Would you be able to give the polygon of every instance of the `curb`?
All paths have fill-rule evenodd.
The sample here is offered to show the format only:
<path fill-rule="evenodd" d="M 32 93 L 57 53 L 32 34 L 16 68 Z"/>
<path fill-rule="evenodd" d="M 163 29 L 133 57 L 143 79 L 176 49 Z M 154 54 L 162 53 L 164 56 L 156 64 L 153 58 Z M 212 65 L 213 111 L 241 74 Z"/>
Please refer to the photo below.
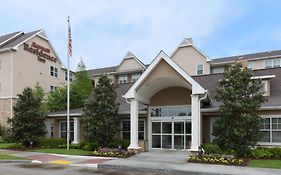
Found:
<path fill-rule="evenodd" d="M 123 166 L 117 165 L 104 165 L 100 164 L 97 166 L 98 170 L 105 169 L 114 169 L 127 170 L 131 170 L 143 172 L 161 173 L 170 174 L 182 174 L 187 175 L 185 174 L 192 175 L 222 175 L 226 173 L 216 173 L 212 172 L 208 173 L 204 172 L 191 171 L 179 170 L 173 169 L 155 168 L 142 168 L 130 166 L 126 166 L 122 165 Z"/>
<path fill-rule="evenodd" d="M 0 160 L 0 163 L 30 163 L 33 161 L 31 160 Z"/>

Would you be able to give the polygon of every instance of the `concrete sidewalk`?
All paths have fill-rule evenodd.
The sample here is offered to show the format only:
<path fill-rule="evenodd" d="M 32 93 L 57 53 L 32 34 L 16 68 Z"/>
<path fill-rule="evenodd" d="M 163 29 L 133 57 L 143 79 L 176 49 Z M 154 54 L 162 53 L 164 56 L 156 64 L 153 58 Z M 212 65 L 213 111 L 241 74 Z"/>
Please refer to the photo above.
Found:
<path fill-rule="evenodd" d="M 200 175 L 205 175 L 209 174 L 216 175 L 226 174 L 245 175 L 281 175 L 281 170 L 276 169 L 256 168 L 244 167 L 232 166 L 216 165 L 204 164 L 186 163 L 187 157 L 187 152 L 162 152 L 155 152 L 141 153 L 137 155 L 127 159 L 122 159 L 107 161 L 98 165 L 98 169 L 115 169 L 132 170 L 150 172 L 168 173 L 169 174 L 173 173 L 180 174 L 186 174 L 193 175 L 191 174 Z"/>
<path fill-rule="evenodd" d="M 0 150 L 0 152 L 4 152 L 9 155 L 17 156 L 18 157 L 24 157 L 33 160 L 32 162 L 39 163 L 55 164 L 68 165 L 86 167 L 97 167 L 97 165 L 103 162 L 116 159 L 118 158 L 106 157 L 88 156 L 68 155 L 45 153 L 34 152 L 22 151 L 20 151 Z"/>

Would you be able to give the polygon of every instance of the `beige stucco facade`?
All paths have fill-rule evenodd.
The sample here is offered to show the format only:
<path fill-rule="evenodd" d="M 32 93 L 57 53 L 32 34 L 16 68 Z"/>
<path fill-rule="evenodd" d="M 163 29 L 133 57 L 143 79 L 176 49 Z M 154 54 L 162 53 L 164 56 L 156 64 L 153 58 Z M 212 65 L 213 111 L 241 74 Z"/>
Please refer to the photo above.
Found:
<path fill-rule="evenodd" d="M 117 69 L 117 72 L 124 72 L 132 70 L 144 69 L 143 68 L 139 62 L 134 58 L 125 58 L 120 64 Z"/>
<path fill-rule="evenodd" d="M 206 57 L 192 46 L 190 45 L 191 46 L 179 47 L 177 50 L 172 56 L 171 58 L 184 70 L 190 75 L 196 75 L 197 73 L 197 65 L 202 64 L 203 66 L 203 74 L 209 74 L 210 72 L 210 65 L 208 62 Z"/>
<path fill-rule="evenodd" d="M 22 93 L 23 89 L 27 87 L 33 88 L 38 83 L 44 90 L 47 94 L 50 90 L 50 86 L 57 87 L 63 86 L 66 83 L 65 78 L 65 73 L 66 71 L 63 66 L 50 43 L 46 37 L 42 37 L 38 34 L 31 37 L 21 43 L 17 46 L 12 49 L 5 51 L 0 52 L 0 121 L 2 126 L 7 126 L 7 118 L 11 116 L 12 107 L 11 98 L 14 104 L 18 94 Z M 50 74 L 50 66 L 52 66 L 58 70 L 58 77 L 52 76 Z"/>

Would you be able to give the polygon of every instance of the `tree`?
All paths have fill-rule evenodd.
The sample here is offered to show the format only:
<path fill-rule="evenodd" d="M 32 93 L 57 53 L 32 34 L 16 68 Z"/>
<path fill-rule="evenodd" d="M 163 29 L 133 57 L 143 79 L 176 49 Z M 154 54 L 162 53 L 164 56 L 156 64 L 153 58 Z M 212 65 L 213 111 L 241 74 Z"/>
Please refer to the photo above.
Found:
<path fill-rule="evenodd" d="M 86 70 L 86 67 L 82 60 L 81 60 L 78 65 L 78 71 L 76 72 L 74 80 L 71 82 L 70 87 L 70 108 L 73 109 L 81 107 L 83 107 L 84 103 L 90 94 L 92 92 L 93 88 L 92 82 L 88 73 Z M 53 111 L 64 110 L 66 109 L 67 93 L 67 87 L 65 86 L 63 87 L 57 88 L 55 91 L 48 94 L 47 103 L 47 104 L 49 111 Z"/>
<path fill-rule="evenodd" d="M 220 82 L 219 89 L 218 87 L 216 98 L 219 102 L 222 102 L 222 105 L 220 106 L 219 113 L 221 117 L 215 124 L 213 133 L 215 137 L 215 141 L 221 148 L 234 150 L 237 154 L 242 155 L 252 146 L 256 145 L 260 138 L 260 134 L 259 125 L 261 121 L 261 118 L 258 114 L 258 110 L 263 102 L 265 102 L 265 99 L 261 90 L 262 85 L 260 79 L 252 79 L 251 77 L 253 76 L 252 72 L 245 68 L 245 70 L 240 62 L 230 66 L 223 74 L 224 78 Z"/>
<path fill-rule="evenodd" d="M 40 98 L 36 97 L 34 91 L 30 88 L 24 88 L 23 93 L 18 95 L 19 98 L 16 104 L 13 109 L 14 109 L 14 115 L 13 117 L 8 119 L 8 123 L 10 124 L 10 132 L 12 140 L 19 142 L 20 142 L 26 146 L 28 146 L 30 141 L 36 142 L 39 137 L 44 136 L 46 132 L 45 129 L 45 117 L 44 113 L 40 111 L 40 108 L 41 102 Z"/>
<path fill-rule="evenodd" d="M 118 104 L 115 103 L 116 97 L 116 93 L 111 83 L 109 78 L 105 75 L 104 75 L 99 78 L 98 85 L 94 88 L 93 92 L 85 104 L 83 111 L 84 113 L 82 117 L 82 127 L 84 131 L 85 135 L 85 139 L 88 141 L 96 141 L 102 146 L 106 146 L 110 140 L 111 140 L 118 129 L 118 125 L 119 121 L 117 116 L 118 110 Z"/>
<path fill-rule="evenodd" d="M 47 111 L 47 105 L 45 100 L 46 94 L 43 89 L 42 86 L 41 87 L 39 83 L 36 83 L 35 87 L 33 89 L 34 96 L 41 102 L 40 107 L 40 111 L 44 112 L 45 114 Z"/>

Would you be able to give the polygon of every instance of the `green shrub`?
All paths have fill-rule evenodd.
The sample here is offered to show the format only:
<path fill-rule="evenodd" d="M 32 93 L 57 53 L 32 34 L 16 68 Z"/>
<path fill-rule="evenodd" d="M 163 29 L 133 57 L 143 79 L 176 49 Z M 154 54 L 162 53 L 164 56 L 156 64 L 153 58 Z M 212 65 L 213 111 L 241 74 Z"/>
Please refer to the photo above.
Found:
<path fill-rule="evenodd" d="M 281 148 L 271 148 L 267 150 L 273 154 L 272 156 L 275 158 L 281 158 Z"/>
<path fill-rule="evenodd" d="M 44 137 L 38 139 L 38 146 L 42 148 L 58 148 L 59 145 L 63 145 L 66 144 L 66 139 L 62 138 L 42 138 Z"/>
<path fill-rule="evenodd" d="M 79 149 L 79 145 L 77 144 L 70 144 L 69 147 L 71 149 Z M 66 149 L 67 148 L 67 144 L 61 144 L 63 145 L 58 145 L 58 148 L 61 148 Z"/>
<path fill-rule="evenodd" d="M 83 147 L 82 149 L 86 151 L 93 151 L 97 150 L 100 146 L 97 142 L 87 142 Z"/>
<path fill-rule="evenodd" d="M 119 148 L 120 145 L 122 148 L 123 149 L 127 149 L 128 145 L 129 147 L 130 141 L 128 140 L 121 140 L 115 139 L 111 141 L 110 141 L 107 146 L 108 148 L 112 148 L 114 149 Z"/>
<path fill-rule="evenodd" d="M 79 150 L 80 149 L 84 149 L 82 148 L 89 142 L 82 140 L 84 141 L 80 141 L 78 145 Z"/>
<path fill-rule="evenodd" d="M 8 144 L 7 149 L 11 149 L 20 150 L 26 148 L 20 143 L 14 143 L 9 145 Z"/>
<path fill-rule="evenodd" d="M 220 148 L 216 143 L 210 142 L 211 143 L 207 143 L 203 145 L 202 146 L 205 151 L 206 154 L 222 154 L 222 150 Z"/>
<path fill-rule="evenodd" d="M 258 147 L 260 148 L 257 148 L 250 150 L 244 155 L 245 157 L 256 158 L 266 158 L 273 157 L 274 155 L 270 150 L 272 149 L 268 148 Z"/>

